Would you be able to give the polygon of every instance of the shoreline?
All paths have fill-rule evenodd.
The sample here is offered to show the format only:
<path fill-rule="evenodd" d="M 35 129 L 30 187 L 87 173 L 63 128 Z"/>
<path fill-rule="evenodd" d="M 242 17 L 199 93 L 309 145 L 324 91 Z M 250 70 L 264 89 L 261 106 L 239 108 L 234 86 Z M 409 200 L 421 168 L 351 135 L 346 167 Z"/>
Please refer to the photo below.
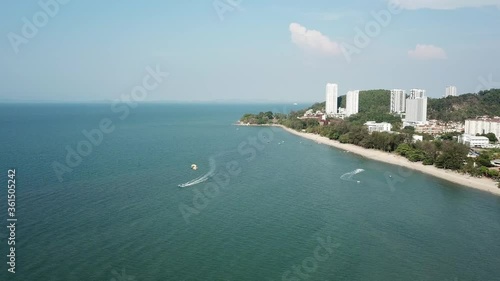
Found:
<path fill-rule="evenodd" d="M 493 180 L 485 177 L 481 178 L 473 178 L 468 175 L 449 170 L 439 169 L 432 165 L 427 166 L 422 164 L 421 162 L 411 162 L 406 158 L 395 154 L 373 149 L 368 149 L 352 144 L 343 144 L 337 141 L 315 134 L 295 131 L 282 125 L 274 124 L 270 125 L 255 125 L 256 126 L 273 126 L 281 128 L 287 132 L 316 142 L 322 144 L 327 145 L 359 155 L 369 159 L 394 165 L 401 166 L 427 174 L 459 185 L 484 191 L 495 195 L 500 196 L 500 188 L 497 187 L 497 183 Z M 254 126 L 254 125 L 240 124 L 235 124 L 241 126 Z"/>

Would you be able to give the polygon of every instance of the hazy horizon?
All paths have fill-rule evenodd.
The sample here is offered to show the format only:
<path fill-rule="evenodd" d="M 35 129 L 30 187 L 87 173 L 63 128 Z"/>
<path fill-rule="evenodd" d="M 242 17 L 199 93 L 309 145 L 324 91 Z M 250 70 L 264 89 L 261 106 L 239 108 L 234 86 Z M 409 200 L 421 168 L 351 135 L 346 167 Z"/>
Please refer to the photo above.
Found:
<path fill-rule="evenodd" d="M 326 83 L 338 83 L 340 96 L 350 90 L 423 88 L 433 98 L 442 97 L 448 85 L 456 86 L 459 94 L 475 92 L 480 89 L 500 88 L 500 29 L 500 0 L 460 1 L 425 1 L 395 0 L 366 1 L 357 0 L 346 3 L 332 3 L 326 0 L 310 1 L 253 1 L 219 0 L 196 3 L 157 0 L 138 3 L 103 3 L 96 1 L 43 0 L 38 2 L 6 2 L 0 12 L 1 19 L 0 33 L 5 35 L 0 44 L 0 102 L 56 101 L 61 102 L 113 101 L 141 84 L 148 68 L 156 68 L 169 75 L 143 100 L 167 102 L 210 102 L 214 101 L 311 103 L 324 100 Z"/>

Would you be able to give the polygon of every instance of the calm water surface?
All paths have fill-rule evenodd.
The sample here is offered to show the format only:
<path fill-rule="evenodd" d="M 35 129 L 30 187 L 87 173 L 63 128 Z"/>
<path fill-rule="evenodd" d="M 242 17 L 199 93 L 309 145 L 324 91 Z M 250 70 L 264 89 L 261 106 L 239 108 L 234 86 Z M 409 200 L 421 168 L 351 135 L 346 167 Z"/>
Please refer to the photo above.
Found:
<path fill-rule="evenodd" d="M 293 136 L 279 129 L 232 126 L 243 113 L 263 111 L 288 111 L 295 107 L 278 105 L 205 105 L 140 104 L 123 120 L 106 104 L 1 104 L 0 109 L 0 170 L 4 187 L 0 193 L 2 229 L 0 233 L 1 253 L 0 280 L 270 280 L 500 280 L 500 197 L 452 184 L 420 173 L 403 170 Z M 66 165 L 67 150 L 76 150 L 79 142 L 87 140 L 81 131 L 96 129 L 103 118 L 109 118 L 115 131 L 103 135 L 101 143 L 83 151 L 89 154 L 63 174 L 61 183 L 53 168 L 54 162 Z M 7 272 L 7 168 L 16 168 L 16 275 Z M 178 185 L 201 177 L 210 171 L 210 158 L 215 164 L 214 176 L 199 184 L 182 189 Z M 340 177 L 357 169 L 365 170 L 345 180 Z M 193 162 L 200 168 L 196 171 L 189 169 Z M 395 178 L 403 180 L 389 184 Z"/>

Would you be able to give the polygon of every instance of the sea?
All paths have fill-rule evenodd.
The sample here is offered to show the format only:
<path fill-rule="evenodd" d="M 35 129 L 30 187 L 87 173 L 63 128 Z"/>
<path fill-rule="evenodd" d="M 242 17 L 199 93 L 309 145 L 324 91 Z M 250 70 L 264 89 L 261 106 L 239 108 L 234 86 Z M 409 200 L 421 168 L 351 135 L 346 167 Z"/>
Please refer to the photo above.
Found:
<path fill-rule="evenodd" d="M 44 281 L 99 280 L 107 281 L 142 280 L 216 281 L 341 280 L 413 280 L 417 281 L 440 280 L 500 280 L 500 197 L 400 167 L 375 161 L 292 135 L 279 128 L 238 126 L 233 125 L 243 114 L 269 111 L 285 113 L 308 106 L 288 104 L 172 104 L 148 103 L 121 105 L 101 103 L 73 104 L 27 104 L 5 103 L 0 105 L 0 280 Z M 15 170 L 14 182 L 8 182 L 9 170 Z M 7 201 L 10 194 L 15 194 L 15 200 Z"/>

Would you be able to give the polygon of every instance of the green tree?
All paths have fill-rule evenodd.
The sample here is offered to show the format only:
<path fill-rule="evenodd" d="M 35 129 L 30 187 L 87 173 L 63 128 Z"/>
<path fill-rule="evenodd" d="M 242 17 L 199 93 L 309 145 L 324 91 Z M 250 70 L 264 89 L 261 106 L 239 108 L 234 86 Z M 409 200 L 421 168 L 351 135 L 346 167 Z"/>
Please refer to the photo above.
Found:
<path fill-rule="evenodd" d="M 424 158 L 424 160 L 422 162 L 423 165 L 433 165 L 434 163 L 434 161 L 432 159 L 428 158 Z"/>
<path fill-rule="evenodd" d="M 275 118 L 279 120 L 286 119 L 287 117 L 287 115 L 282 113 L 276 113 L 274 114 L 274 118 Z"/>
<path fill-rule="evenodd" d="M 443 142 L 441 154 L 436 158 L 435 165 L 436 167 L 441 168 L 455 170 L 460 170 L 463 166 L 468 154 L 469 148 L 462 144 L 446 141 L 448 142 Z"/>
<path fill-rule="evenodd" d="M 400 133 L 404 136 L 404 141 L 407 143 L 412 143 L 413 141 L 413 136 L 415 132 L 415 128 L 411 126 L 407 126 L 403 128 Z"/>
<path fill-rule="evenodd" d="M 481 153 L 480 154 L 476 159 L 477 164 L 480 166 L 488 167 L 492 167 L 490 155 L 487 153 L 483 153 L 485 152 Z"/>
<path fill-rule="evenodd" d="M 341 135 L 338 140 L 340 141 L 338 142 L 345 143 L 350 143 L 350 138 L 349 133 L 347 133 L 342 135 Z"/>
<path fill-rule="evenodd" d="M 440 135 L 439 138 L 444 141 L 452 141 L 453 139 L 453 135 L 449 133 L 447 133 Z"/>
<path fill-rule="evenodd" d="M 402 143 L 397 147 L 396 152 L 397 153 L 402 156 L 406 157 L 412 149 L 412 147 L 407 143 Z"/>
<path fill-rule="evenodd" d="M 498 140 L 495 134 L 493 133 L 489 133 L 481 135 L 484 136 L 488 138 L 490 142 L 495 143 L 498 141 Z"/>
<path fill-rule="evenodd" d="M 366 127 L 362 126 L 358 126 L 352 125 L 354 126 L 350 126 L 349 135 L 350 140 L 349 142 L 356 145 L 360 144 L 362 140 L 369 137 L 369 134 Z"/>
<path fill-rule="evenodd" d="M 319 102 L 321 103 L 316 103 L 314 104 L 310 107 L 307 109 L 311 109 L 314 111 L 312 112 L 320 111 L 324 111 L 326 106 L 326 102 Z"/>
<path fill-rule="evenodd" d="M 438 150 L 434 142 L 423 141 L 425 142 L 417 142 L 415 145 L 419 150 L 423 152 L 423 164 L 426 165 L 433 165 L 438 155 Z"/>
<path fill-rule="evenodd" d="M 424 160 L 424 153 L 420 150 L 416 149 L 412 149 L 407 155 L 408 160 L 410 160 L 412 162 L 416 162 Z"/>
<path fill-rule="evenodd" d="M 310 118 L 305 120 L 305 127 L 315 127 L 319 126 L 319 122 L 318 119 Z"/>
<path fill-rule="evenodd" d="M 499 178 L 500 173 L 499 171 L 494 169 L 490 169 L 488 172 L 488 177 L 495 178 Z"/>
<path fill-rule="evenodd" d="M 481 166 L 479 169 L 482 176 L 487 176 L 488 174 L 489 169 L 487 167 Z"/>

